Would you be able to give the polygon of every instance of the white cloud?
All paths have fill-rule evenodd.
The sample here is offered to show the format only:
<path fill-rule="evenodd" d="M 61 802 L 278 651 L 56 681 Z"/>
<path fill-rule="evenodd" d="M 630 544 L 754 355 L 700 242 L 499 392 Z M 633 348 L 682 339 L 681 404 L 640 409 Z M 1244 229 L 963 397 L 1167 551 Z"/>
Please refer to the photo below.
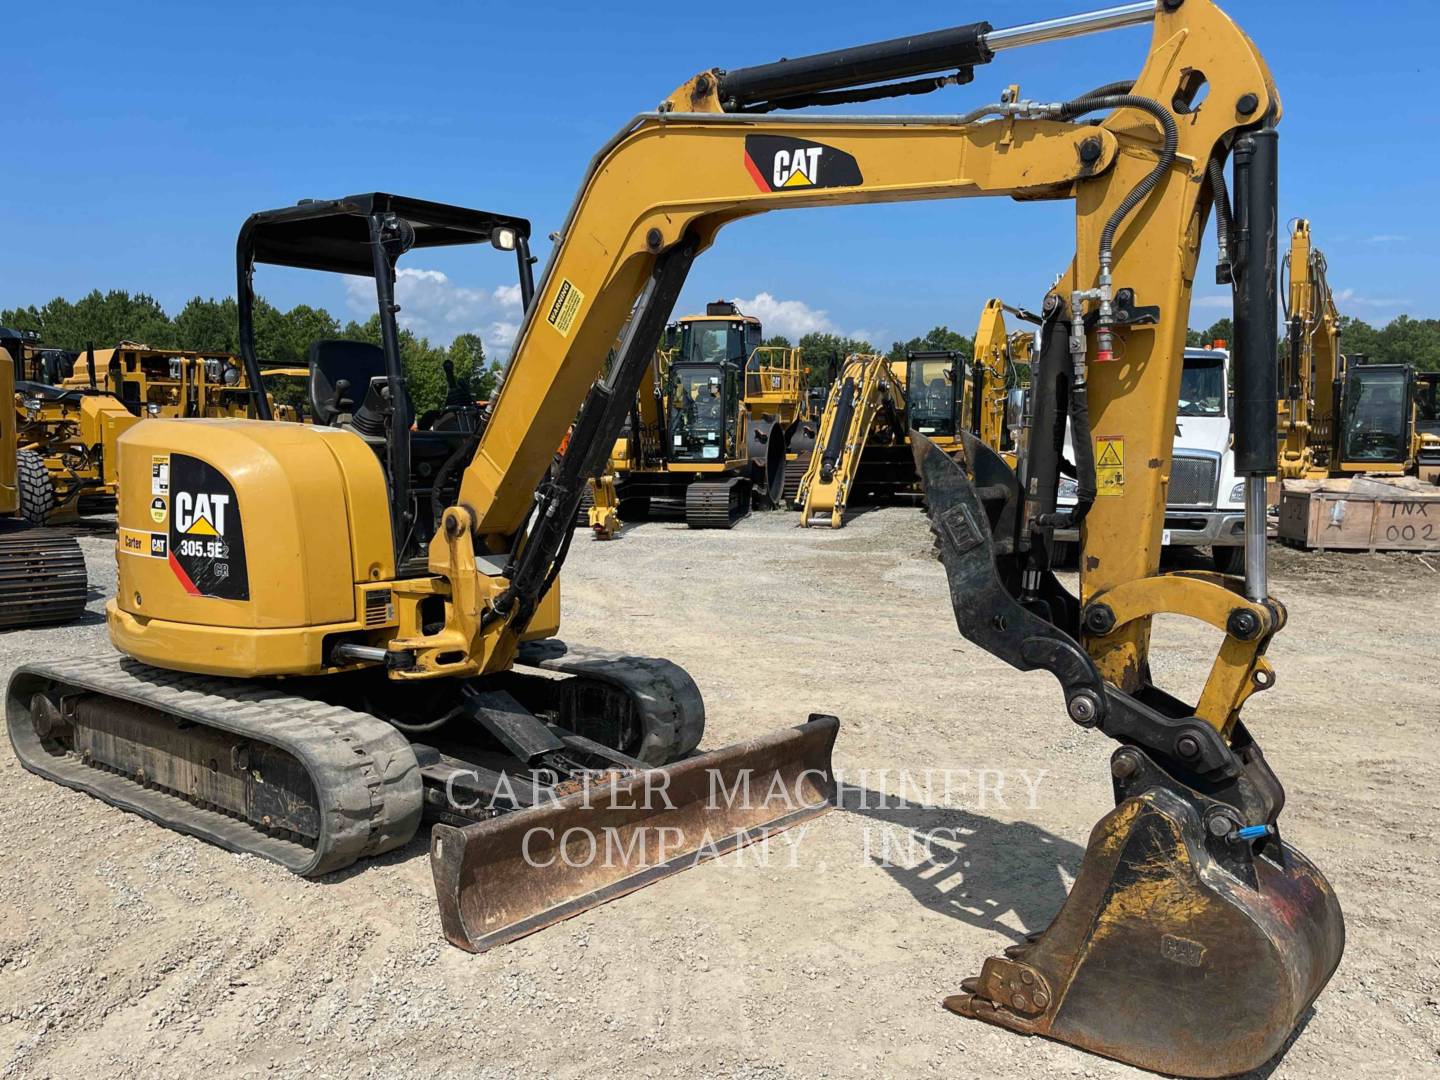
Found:
<path fill-rule="evenodd" d="M 800 300 L 781 300 L 763 291 L 751 298 L 736 298 L 734 302 L 742 312 L 760 319 L 766 336 L 782 335 L 793 342 L 810 333 L 830 333 L 874 342 L 875 338 L 866 330 L 843 330 L 831 319 L 827 310 L 814 308 Z"/>
<path fill-rule="evenodd" d="M 1410 306 L 1411 302 L 1408 298 L 1384 297 L 1370 297 L 1359 295 L 1354 288 L 1346 288 L 1334 291 L 1334 298 L 1337 305 L 1343 309 L 1346 305 L 1381 308 L 1390 308 Z"/>
<path fill-rule="evenodd" d="M 1231 294 L 1227 293 L 1192 297 L 1192 308 L 1211 309 L 1232 308 L 1234 300 Z"/>
<path fill-rule="evenodd" d="M 400 311 L 396 318 L 399 326 L 442 346 L 447 345 L 460 333 L 475 333 L 480 336 L 491 359 L 502 359 L 514 341 L 519 329 L 520 290 L 518 284 L 486 288 L 473 288 L 457 285 L 442 271 L 408 267 L 397 271 L 395 290 Z M 345 282 L 347 309 L 359 319 L 366 319 L 376 311 L 373 279 L 367 277 L 347 276 Z"/>

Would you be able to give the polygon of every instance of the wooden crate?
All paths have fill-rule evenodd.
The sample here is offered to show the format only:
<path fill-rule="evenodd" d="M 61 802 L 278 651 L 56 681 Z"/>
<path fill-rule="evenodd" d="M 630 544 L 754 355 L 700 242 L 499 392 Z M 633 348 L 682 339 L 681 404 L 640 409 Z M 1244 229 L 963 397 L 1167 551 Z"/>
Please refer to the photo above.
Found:
<path fill-rule="evenodd" d="M 1284 490 L 1280 504 L 1279 539 L 1316 550 L 1411 551 L 1440 551 L 1440 496 L 1400 489 L 1377 490 L 1383 485 L 1368 483 L 1360 490 Z"/>

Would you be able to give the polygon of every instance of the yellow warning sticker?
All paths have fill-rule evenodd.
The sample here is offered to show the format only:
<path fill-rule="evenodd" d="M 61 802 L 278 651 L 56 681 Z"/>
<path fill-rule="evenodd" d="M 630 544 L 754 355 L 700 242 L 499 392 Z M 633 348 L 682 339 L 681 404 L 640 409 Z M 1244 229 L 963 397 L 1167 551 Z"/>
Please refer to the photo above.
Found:
<path fill-rule="evenodd" d="M 562 279 L 560 286 L 546 316 L 546 321 L 560 333 L 562 337 L 568 337 L 584 300 L 584 294 L 567 279 Z"/>
<path fill-rule="evenodd" d="M 1125 480 L 1124 455 L 1124 438 L 1117 436 L 1097 436 L 1095 440 L 1095 451 L 1097 482 L 1097 495 L 1103 497 L 1123 496 Z"/>

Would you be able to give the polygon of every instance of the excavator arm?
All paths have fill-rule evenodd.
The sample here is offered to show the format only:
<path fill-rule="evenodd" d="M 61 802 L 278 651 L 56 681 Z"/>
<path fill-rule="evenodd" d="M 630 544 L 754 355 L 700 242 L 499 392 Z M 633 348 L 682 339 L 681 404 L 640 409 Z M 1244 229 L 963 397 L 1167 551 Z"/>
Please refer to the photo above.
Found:
<path fill-rule="evenodd" d="M 540 598 L 516 596 L 516 581 L 502 574 L 462 585 L 463 547 L 490 555 L 536 550 L 537 492 L 569 423 L 580 412 L 570 456 L 608 451 L 688 270 L 727 222 L 768 211 L 866 203 L 993 196 L 1074 202 L 1076 254 L 1055 292 L 1068 302 L 1076 293 L 1094 292 L 1081 316 L 1098 321 L 1096 357 L 1118 348 L 1117 362 L 1094 367 L 1089 408 L 1097 429 L 1126 431 L 1125 499 L 1099 503 L 1087 524 L 1107 550 L 1086 580 L 1093 592 L 1152 575 L 1158 566 L 1165 483 L 1194 269 L 1210 195 L 1207 170 L 1243 129 L 1279 115 L 1279 102 L 1263 60 L 1243 33 L 1209 0 L 1193 0 L 1181 6 L 1138 4 L 1155 19 L 1151 53 L 1129 92 L 1051 105 L 1009 100 L 961 117 L 853 117 L 806 114 L 791 118 L 725 110 L 725 91 L 740 73 L 703 72 L 676 91 L 657 112 L 636 116 L 593 158 L 527 317 L 447 528 L 431 544 L 431 567 L 461 598 L 440 635 L 396 639 L 410 678 L 500 670 L 510 662 L 523 625 L 511 611 L 533 611 Z M 1148 622 L 1118 631 L 1102 664 L 1122 682 L 1143 668 Z M 592 386 L 617 335 L 622 340 L 604 394 L 608 419 Z M 1204 90 L 1216 107 L 1192 109 L 1178 126 L 1165 104 L 1196 100 Z M 580 438 L 587 410 L 602 451 Z M 554 580 L 552 558 L 531 586 Z M 575 520 L 546 505 L 548 518 Z"/>
<path fill-rule="evenodd" d="M 1289 274 L 1285 302 L 1287 352 L 1281 379 L 1280 423 L 1282 440 L 1278 474 L 1281 479 L 1303 479 L 1326 475 L 1334 440 L 1336 387 L 1345 376 L 1345 362 L 1340 350 L 1340 316 L 1328 282 L 1326 256 L 1313 245 L 1309 220 L 1299 219 L 1293 224 L 1290 247 L 1283 264 Z"/>

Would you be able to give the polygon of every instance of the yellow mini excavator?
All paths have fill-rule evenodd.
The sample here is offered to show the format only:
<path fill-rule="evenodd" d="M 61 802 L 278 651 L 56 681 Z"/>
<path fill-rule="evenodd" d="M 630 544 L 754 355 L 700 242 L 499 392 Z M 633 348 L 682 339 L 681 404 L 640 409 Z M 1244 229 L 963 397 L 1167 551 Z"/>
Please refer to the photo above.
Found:
<path fill-rule="evenodd" d="M 1095 827 L 1070 895 L 1044 932 L 986 963 L 945 1002 L 954 1012 L 1173 1075 L 1219 1077 L 1259 1066 L 1279 1050 L 1337 966 L 1344 941 L 1341 909 L 1323 876 L 1282 834 L 1283 790 L 1239 713 L 1276 678 L 1265 653 L 1286 612 L 1269 590 L 1264 549 L 1265 479 L 1276 469 L 1276 201 L 1278 94 L 1256 47 L 1211 0 L 1161 0 L 1003 30 L 981 23 L 754 67 L 704 70 L 623 127 L 594 156 L 540 283 L 531 284 L 525 220 L 374 193 L 253 215 L 237 242 L 242 352 L 255 388 L 252 270 L 267 262 L 374 278 L 383 345 L 322 341 L 311 353 L 315 425 L 146 419 L 120 438 L 119 586 L 106 611 L 119 660 L 79 657 L 20 666 L 7 687 L 8 733 L 25 767 L 181 830 L 317 875 L 404 844 L 430 818 L 430 855 L 446 936 L 472 950 L 509 940 L 826 809 L 834 794 L 828 756 L 839 722 L 827 717 L 734 748 L 691 756 L 704 720 L 694 683 L 673 665 L 569 647 L 558 642 L 559 580 L 583 487 L 610 452 L 693 260 L 736 218 L 807 207 L 988 196 L 1072 202 L 1078 248 L 1043 299 L 1023 488 L 1000 457 L 969 436 L 960 463 L 918 433 L 911 438 L 960 633 L 1018 669 L 1050 672 L 1072 721 L 1119 743 L 1109 764 L 1116 804 Z M 1235 293 L 1236 452 L 1252 518 L 1244 579 L 1158 572 L 1181 364 L 1202 234 L 1213 207 Z M 412 425 L 395 319 L 395 265 L 406 253 L 472 241 L 517 254 L 526 316 L 499 393 L 482 412 L 459 405 L 425 427 Z M 958 116 L 831 115 L 823 106 L 952 86 L 1009 49 L 1138 23 L 1154 25 L 1140 74 L 1067 101 L 1037 102 L 1011 94 Z M 1200 699 L 1185 702 L 1152 683 L 1150 623 L 1160 613 L 1195 618 L 1223 636 Z M 1070 595 L 1049 570 L 1054 528 L 1080 528 L 1080 595 Z M 1066 418 L 1074 433 L 1079 500 L 1062 512 L 1056 499 Z"/>

